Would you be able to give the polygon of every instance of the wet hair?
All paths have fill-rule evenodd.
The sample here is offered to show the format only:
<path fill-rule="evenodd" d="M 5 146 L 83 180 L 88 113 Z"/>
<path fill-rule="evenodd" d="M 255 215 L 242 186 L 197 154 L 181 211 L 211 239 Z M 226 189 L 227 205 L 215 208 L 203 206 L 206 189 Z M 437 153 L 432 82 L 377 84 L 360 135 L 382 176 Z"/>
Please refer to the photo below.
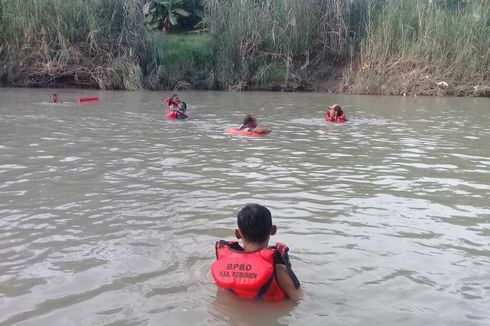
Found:
<path fill-rule="evenodd" d="M 185 102 L 180 102 L 179 104 L 179 108 L 180 110 L 185 112 L 187 110 L 187 106 Z"/>
<path fill-rule="evenodd" d="M 251 123 L 252 122 L 256 121 L 255 115 L 254 117 L 252 114 L 247 114 L 244 118 L 243 122 L 243 126 L 244 124 L 245 126 Z"/>
<path fill-rule="evenodd" d="M 336 104 L 334 104 L 332 105 L 327 108 L 332 109 L 336 112 L 336 114 L 339 116 L 343 114 L 343 112 L 340 105 Z"/>
<path fill-rule="evenodd" d="M 267 241 L 268 238 L 272 229 L 272 221 L 271 212 L 265 207 L 258 204 L 248 204 L 240 210 L 237 216 L 237 221 L 238 227 L 244 239 L 251 242 L 260 243 Z"/>

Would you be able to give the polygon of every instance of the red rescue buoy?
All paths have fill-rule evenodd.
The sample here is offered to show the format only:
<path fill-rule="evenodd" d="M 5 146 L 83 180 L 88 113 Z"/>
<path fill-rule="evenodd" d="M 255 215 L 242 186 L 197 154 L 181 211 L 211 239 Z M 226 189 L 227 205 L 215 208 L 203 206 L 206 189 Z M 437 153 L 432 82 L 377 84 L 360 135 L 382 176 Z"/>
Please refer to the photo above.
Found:
<path fill-rule="evenodd" d="M 249 128 L 241 130 L 239 128 L 231 127 L 226 130 L 226 133 L 231 135 L 235 135 L 254 136 L 260 136 L 268 134 L 272 131 L 268 129 L 256 128 L 250 131 L 249 132 Z"/>
<path fill-rule="evenodd" d="M 92 101 L 97 101 L 99 98 L 96 96 L 92 96 L 94 97 L 78 97 L 77 99 L 77 103 L 80 103 Z"/>

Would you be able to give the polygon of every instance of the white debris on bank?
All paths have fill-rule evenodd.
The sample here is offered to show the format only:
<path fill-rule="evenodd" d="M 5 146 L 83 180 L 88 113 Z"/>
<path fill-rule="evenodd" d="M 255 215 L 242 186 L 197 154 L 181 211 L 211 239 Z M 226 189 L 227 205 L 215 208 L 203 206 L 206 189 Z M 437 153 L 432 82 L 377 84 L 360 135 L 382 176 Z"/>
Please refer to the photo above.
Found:
<path fill-rule="evenodd" d="M 447 82 L 443 81 L 439 82 L 437 82 L 436 85 L 443 88 L 448 88 L 449 86 L 449 84 Z"/>

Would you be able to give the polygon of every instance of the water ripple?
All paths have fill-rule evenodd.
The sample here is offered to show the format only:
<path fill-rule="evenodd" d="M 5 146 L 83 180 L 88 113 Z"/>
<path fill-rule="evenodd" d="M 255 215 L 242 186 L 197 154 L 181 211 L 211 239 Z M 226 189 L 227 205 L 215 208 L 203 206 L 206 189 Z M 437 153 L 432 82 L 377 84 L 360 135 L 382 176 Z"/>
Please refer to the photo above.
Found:
<path fill-rule="evenodd" d="M 251 325 L 308 324 L 450 324 L 483 325 L 489 324 L 490 206 L 488 102 L 483 99 L 415 99 L 372 97 L 341 97 L 331 94 L 236 93 L 188 92 L 180 94 L 189 104 L 191 119 L 185 123 L 165 121 L 159 93 L 101 92 L 99 103 L 66 107 L 39 104 L 45 90 L 0 90 L 0 303 L 0 325 L 27 324 L 65 325 L 69 324 L 146 325 L 171 324 Z M 305 299 L 297 304 L 291 302 L 265 304 L 239 301 L 215 288 L 208 268 L 215 255 L 213 244 L 218 238 L 233 239 L 237 212 L 246 202 L 259 202 L 270 208 L 279 234 L 270 240 L 288 243 L 292 264 L 305 289 Z M 254 138 L 227 136 L 223 130 L 239 123 L 247 111 L 255 111 L 262 126 L 274 129 L 270 135 Z M 326 124 L 321 118 L 327 102 L 343 102 L 350 121 L 344 125 Z M 81 91 L 64 90 L 67 97 L 79 96 Z M 463 105 L 468 112 L 462 121 L 459 109 Z M 423 114 L 423 121 L 412 113 Z"/>

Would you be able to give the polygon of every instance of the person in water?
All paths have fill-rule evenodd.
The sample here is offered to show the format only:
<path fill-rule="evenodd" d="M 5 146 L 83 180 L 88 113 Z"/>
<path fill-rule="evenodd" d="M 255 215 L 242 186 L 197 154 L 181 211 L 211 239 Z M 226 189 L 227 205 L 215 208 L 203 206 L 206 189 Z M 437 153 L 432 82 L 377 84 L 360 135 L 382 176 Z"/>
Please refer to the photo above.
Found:
<path fill-rule="evenodd" d="M 331 122 L 345 122 L 346 120 L 345 114 L 342 110 L 340 105 L 336 104 L 332 104 L 334 105 L 329 106 L 327 111 L 325 115 L 325 120 Z"/>
<path fill-rule="evenodd" d="M 179 119 L 184 119 L 188 118 L 187 111 L 187 106 L 185 102 L 180 102 L 176 111 L 176 118 Z"/>
<path fill-rule="evenodd" d="M 255 116 L 252 114 L 247 114 L 244 119 L 242 124 L 237 128 L 230 128 L 228 129 L 233 131 L 232 133 L 246 134 L 263 135 L 270 133 L 272 131 L 269 129 L 265 129 L 258 127 L 257 121 Z"/>
<path fill-rule="evenodd" d="M 52 103 L 60 103 L 61 101 L 60 102 L 58 95 L 56 93 L 52 93 L 54 94 L 51 94 L 49 98 Z"/>
<path fill-rule="evenodd" d="M 235 236 L 242 241 L 243 247 L 236 241 L 227 241 L 221 240 L 216 243 L 216 260 L 211 267 L 211 273 L 218 286 L 245 298 L 279 300 L 288 297 L 294 300 L 302 299 L 302 293 L 298 279 L 292 270 L 288 254 L 288 248 L 285 244 L 277 243 L 273 246 L 269 246 L 270 236 L 276 234 L 277 228 L 272 222 L 271 212 L 265 207 L 258 204 L 248 204 L 239 211 L 237 218 L 238 229 L 235 230 Z"/>
<path fill-rule="evenodd" d="M 247 114 L 244 119 L 242 124 L 238 127 L 238 130 L 243 130 L 248 129 L 248 131 L 253 131 L 258 126 L 257 123 L 256 118 L 255 116 L 251 114 Z"/>
<path fill-rule="evenodd" d="M 179 103 L 181 102 L 179 97 L 178 94 L 174 93 L 169 98 L 165 98 L 164 101 L 166 104 L 166 109 L 176 111 L 178 108 Z"/>

